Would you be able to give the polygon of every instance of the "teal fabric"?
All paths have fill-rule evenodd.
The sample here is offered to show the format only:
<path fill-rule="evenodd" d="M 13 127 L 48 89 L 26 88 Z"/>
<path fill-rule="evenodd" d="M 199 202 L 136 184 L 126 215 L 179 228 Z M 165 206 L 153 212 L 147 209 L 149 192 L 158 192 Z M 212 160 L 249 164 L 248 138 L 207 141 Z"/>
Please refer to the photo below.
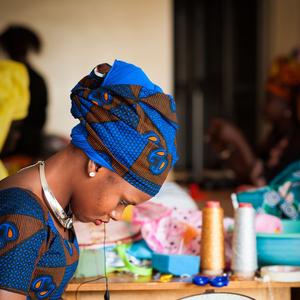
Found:
<path fill-rule="evenodd" d="M 243 192 L 237 193 L 237 202 L 247 202 L 251 203 L 257 211 L 277 216 L 277 217 L 295 220 L 300 218 L 300 161 L 292 163 L 273 179 L 268 185 L 261 188 L 251 190 Z"/>

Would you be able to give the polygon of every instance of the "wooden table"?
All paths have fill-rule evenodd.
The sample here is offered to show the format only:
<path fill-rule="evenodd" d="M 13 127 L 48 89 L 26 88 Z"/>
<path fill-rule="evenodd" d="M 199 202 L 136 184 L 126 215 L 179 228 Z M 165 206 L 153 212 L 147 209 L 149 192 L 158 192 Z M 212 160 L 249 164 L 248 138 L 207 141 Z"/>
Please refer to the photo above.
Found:
<path fill-rule="evenodd" d="M 257 300 L 287 300 L 291 299 L 291 287 L 300 288 L 300 282 L 288 283 L 265 283 L 257 281 L 231 281 L 227 287 L 219 288 L 214 288 L 208 285 L 204 287 L 200 287 L 187 282 L 174 281 L 165 283 L 149 280 L 149 278 L 140 277 L 136 279 L 127 275 L 117 275 L 109 279 L 109 289 L 112 300 L 166 300 L 173 300 L 192 295 L 201 294 L 209 290 L 214 290 L 214 292 L 227 292 L 240 294 L 250 296 Z M 68 300 L 96 300 L 103 299 L 103 295 L 105 290 L 105 284 L 103 279 L 92 282 L 81 283 L 85 281 L 72 281 L 67 288 L 63 299 Z"/>

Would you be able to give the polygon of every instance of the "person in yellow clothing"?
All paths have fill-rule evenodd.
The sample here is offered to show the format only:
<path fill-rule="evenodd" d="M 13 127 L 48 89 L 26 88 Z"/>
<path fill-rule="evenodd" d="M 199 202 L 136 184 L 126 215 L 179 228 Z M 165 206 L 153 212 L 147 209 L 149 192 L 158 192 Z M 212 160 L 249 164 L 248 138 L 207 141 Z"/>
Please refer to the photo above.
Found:
<path fill-rule="evenodd" d="M 2 60 L 0 63 L 0 154 L 3 147 L 12 122 L 16 120 L 20 120 L 26 117 L 29 103 L 29 79 L 27 71 L 24 65 L 20 63 L 9 60 Z M 7 176 L 8 174 L 3 164 L 0 159 L 0 180 Z"/>

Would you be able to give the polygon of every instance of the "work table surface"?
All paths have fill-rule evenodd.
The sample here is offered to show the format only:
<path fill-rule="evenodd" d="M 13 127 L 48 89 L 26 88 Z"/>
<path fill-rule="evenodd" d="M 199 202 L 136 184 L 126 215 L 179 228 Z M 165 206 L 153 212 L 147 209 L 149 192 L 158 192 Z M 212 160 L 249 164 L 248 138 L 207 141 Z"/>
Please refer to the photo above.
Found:
<path fill-rule="evenodd" d="M 169 282 L 164 282 L 154 281 L 148 278 L 142 277 L 135 278 L 129 275 L 118 274 L 116 275 L 111 275 L 109 279 L 109 288 L 111 295 L 111 299 L 117 300 L 126 299 L 138 299 L 147 300 L 166 299 L 170 300 L 197 294 L 202 294 L 213 289 L 215 293 L 224 292 L 237 293 L 253 297 L 257 300 L 268 300 L 273 298 L 275 300 L 286 300 L 290 299 L 291 292 L 291 288 L 300 288 L 300 282 L 263 282 L 254 280 L 252 281 L 235 281 L 231 280 L 228 286 L 220 288 L 216 288 L 209 285 L 203 286 L 197 286 L 189 282 L 182 281 L 182 279 L 174 278 Z M 95 281 L 87 282 L 89 279 L 79 280 L 72 280 L 67 287 L 64 299 L 69 300 L 76 299 L 80 300 L 87 299 L 99 299 L 99 295 L 103 294 L 105 290 L 105 283 L 104 279 L 96 279 Z"/>

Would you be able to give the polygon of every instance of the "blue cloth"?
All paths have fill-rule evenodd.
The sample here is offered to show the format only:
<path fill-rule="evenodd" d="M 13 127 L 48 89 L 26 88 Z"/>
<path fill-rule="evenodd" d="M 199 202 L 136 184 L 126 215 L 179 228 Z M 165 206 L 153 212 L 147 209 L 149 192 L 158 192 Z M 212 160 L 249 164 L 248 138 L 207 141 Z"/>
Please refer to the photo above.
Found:
<path fill-rule="evenodd" d="M 142 86 L 150 90 L 158 92 L 163 93 L 162 89 L 158 86 L 151 82 L 145 73 L 138 67 L 132 64 L 127 63 L 117 60 L 115 60 L 111 70 L 104 79 L 103 86 L 119 84 L 133 85 L 137 85 Z"/>
<path fill-rule="evenodd" d="M 175 102 L 172 96 L 164 94 L 161 88 L 151 82 L 144 72 L 138 67 L 128 63 L 116 60 L 111 68 L 108 64 L 99 65 L 87 76 L 82 79 L 72 90 L 71 94 L 72 106 L 71 111 L 74 117 L 80 120 L 80 124 L 74 127 L 71 134 L 73 144 L 84 151 L 87 156 L 98 164 L 115 172 L 135 187 L 152 196 L 157 194 L 168 173 L 178 158 L 176 148 L 176 133 L 178 128 Z M 105 74 L 104 78 L 97 76 L 98 72 Z"/>
<path fill-rule="evenodd" d="M 28 299 L 60 299 L 63 292 L 67 284 L 72 277 L 77 267 L 79 253 L 79 249 L 75 234 L 70 241 L 66 240 L 59 234 L 49 213 L 46 207 L 40 204 L 35 195 L 26 190 L 18 188 L 11 188 L 0 191 L 0 289 L 4 289 L 9 291 L 26 295 Z"/>

